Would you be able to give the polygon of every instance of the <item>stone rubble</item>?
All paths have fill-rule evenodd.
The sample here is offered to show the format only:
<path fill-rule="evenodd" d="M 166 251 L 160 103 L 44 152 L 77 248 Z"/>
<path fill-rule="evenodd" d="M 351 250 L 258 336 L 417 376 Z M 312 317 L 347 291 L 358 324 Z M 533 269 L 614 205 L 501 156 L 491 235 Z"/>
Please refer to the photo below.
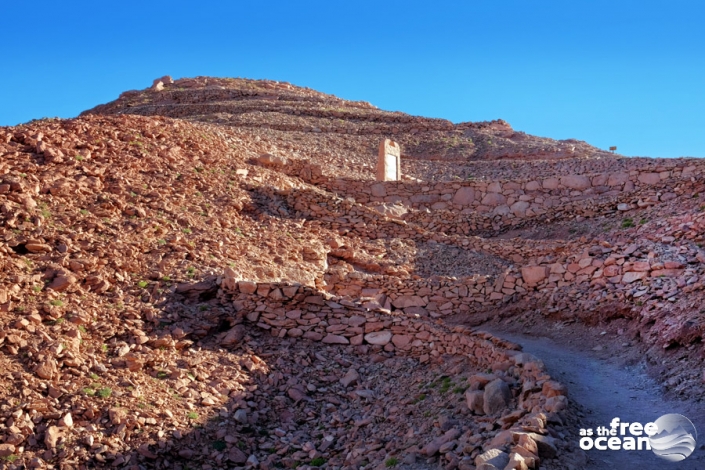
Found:
<path fill-rule="evenodd" d="M 504 121 L 459 124 L 378 110 L 368 103 L 347 101 L 284 83 L 231 79 L 161 77 L 147 90 L 125 92 L 119 99 L 70 120 L 41 120 L 0 130 L 0 363 L 5 372 L 0 394 L 0 462 L 8 468 L 332 468 L 487 469 L 584 468 L 584 458 L 566 438 L 571 404 L 566 386 L 548 375 L 539 359 L 498 338 L 445 321 L 458 316 L 490 318 L 499 315 L 529 322 L 535 316 L 592 324 L 626 321 L 625 337 L 645 343 L 651 362 L 686 357 L 662 377 L 677 394 L 702 391 L 702 301 L 705 278 L 703 179 L 705 165 L 694 159 L 625 159 L 577 141 L 553 141 L 516 132 Z M 376 148 L 386 136 L 401 144 L 400 181 L 375 181 Z"/>

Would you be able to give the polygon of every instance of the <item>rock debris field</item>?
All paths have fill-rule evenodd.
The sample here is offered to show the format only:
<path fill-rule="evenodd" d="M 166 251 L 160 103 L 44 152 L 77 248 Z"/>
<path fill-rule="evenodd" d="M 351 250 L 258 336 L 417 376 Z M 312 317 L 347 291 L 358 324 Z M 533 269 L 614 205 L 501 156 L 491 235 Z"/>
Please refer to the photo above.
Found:
<path fill-rule="evenodd" d="M 641 364 L 672 399 L 697 403 L 703 392 L 704 285 L 705 165 L 696 159 L 623 158 L 574 139 L 558 141 L 517 132 L 505 121 L 460 124 L 386 111 L 286 83 L 265 80 L 162 77 L 147 89 L 130 91 L 73 119 L 42 119 L 14 127 L 0 127 L 0 380 L 0 468 L 267 469 L 275 468 L 504 470 L 597 468 L 575 438 L 586 409 L 571 399 L 570 386 L 519 345 L 480 330 L 482 324 L 501 324 L 515 332 L 544 325 L 609 331 L 595 348 L 609 348 Z M 378 144 L 387 137 L 401 144 L 401 180 L 374 181 Z"/>

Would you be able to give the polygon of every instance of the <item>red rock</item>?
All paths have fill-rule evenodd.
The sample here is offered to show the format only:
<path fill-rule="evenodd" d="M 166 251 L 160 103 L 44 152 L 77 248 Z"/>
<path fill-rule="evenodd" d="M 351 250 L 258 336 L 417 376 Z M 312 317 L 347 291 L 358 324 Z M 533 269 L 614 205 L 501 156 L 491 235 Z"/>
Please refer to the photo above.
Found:
<path fill-rule="evenodd" d="M 14 453 L 16 449 L 14 445 L 10 444 L 0 444 L 0 458 L 7 457 L 13 454 L 15 454 Z"/>
<path fill-rule="evenodd" d="M 651 269 L 650 263 L 647 261 L 640 261 L 632 263 L 630 271 L 641 272 L 650 271 Z"/>
<path fill-rule="evenodd" d="M 371 190 L 371 194 L 376 197 L 385 197 L 387 194 L 384 184 L 378 183 L 377 184 L 373 184 L 370 188 Z"/>
<path fill-rule="evenodd" d="M 412 341 L 412 337 L 408 335 L 402 335 L 396 334 L 392 336 L 391 340 L 395 347 L 403 349 L 408 347 Z"/>
<path fill-rule="evenodd" d="M 29 242 L 25 244 L 25 248 L 30 252 L 33 253 L 38 253 L 49 252 L 53 249 L 48 245 L 43 243 L 37 242 Z"/>
<path fill-rule="evenodd" d="M 651 277 L 676 277 L 682 274 L 684 270 L 680 269 L 663 269 L 659 270 L 655 270 L 650 273 Z"/>
<path fill-rule="evenodd" d="M 255 293 L 257 289 L 257 285 L 255 282 L 249 281 L 239 281 L 238 284 L 239 291 L 245 294 L 251 294 Z"/>
<path fill-rule="evenodd" d="M 232 447 L 228 452 L 228 460 L 234 463 L 239 464 L 244 464 L 247 460 L 247 455 L 236 447 Z"/>
<path fill-rule="evenodd" d="M 417 296 L 402 295 L 392 301 L 392 305 L 397 308 L 402 309 L 409 307 L 423 307 L 427 304 L 421 297 Z"/>
<path fill-rule="evenodd" d="M 638 280 L 645 279 L 650 274 L 647 272 L 627 272 L 622 275 L 622 282 L 628 284 Z"/>
<path fill-rule="evenodd" d="M 639 174 L 638 179 L 641 183 L 648 184 L 650 185 L 659 183 L 661 180 L 659 173 L 643 173 Z"/>
<path fill-rule="evenodd" d="M 558 382 L 553 380 L 545 381 L 542 388 L 542 394 L 547 398 L 561 395 L 565 395 L 566 389 L 564 385 Z"/>
<path fill-rule="evenodd" d="M 349 344 L 349 340 L 345 337 L 340 335 L 328 334 L 322 340 L 323 343 L 330 344 L 345 344 L 343 345 Z"/>
<path fill-rule="evenodd" d="M 304 333 L 303 337 L 306 339 L 313 341 L 320 341 L 323 337 L 320 333 L 312 331 L 308 331 Z"/>
<path fill-rule="evenodd" d="M 47 286 L 48 288 L 58 292 L 61 292 L 67 289 L 73 284 L 77 282 L 76 277 L 70 274 L 61 274 L 56 276 L 52 282 Z"/>
<path fill-rule="evenodd" d="M 592 185 L 590 179 L 584 176 L 578 175 L 568 175 L 560 178 L 560 184 L 568 188 L 576 190 L 583 190 L 591 187 Z"/>
<path fill-rule="evenodd" d="M 506 198 L 504 195 L 497 193 L 488 193 L 482 198 L 481 204 L 493 207 L 501 205 L 506 202 Z"/>
<path fill-rule="evenodd" d="M 460 187 L 455 194 L 452 199 L 453 203 L 460 205 L 469 205 L 473 203 L 475 199 L 475 192 L 474 188 L 470 187 Z"/>
<path fill-rule="evenodd" d="M 58 441 L 63 435 L 61 430 L 56 426 L 49 426 L 45 432 L 44 442 L 47 448 L 48 449 L 52 449 L 56 448 Z"/>
<path fill-rule="evenodd" d="M 544 280 L 548 275 L 548 269 L 544 266 L 526 266 L 521 268 L 521 272 L 523 280 L 530 286 L 534 286 Z"/>
<path fill-rule="evenodd" d="M 378 331 L 376 332 L 369 333 L 364 336 L 365 341 L 370 344 L 379 345 L 385 345 L 389 343 L 392 339 L 392 335 L 391 331 Z"/>
<path fill-rule="evenodd" d="M 41 378 L 47 380 L 51 379 L 57 371 L 57 364 L 55 360 L 51 358 L 44 361 L 38 365 L 35 369 L 35 373 Z"/>

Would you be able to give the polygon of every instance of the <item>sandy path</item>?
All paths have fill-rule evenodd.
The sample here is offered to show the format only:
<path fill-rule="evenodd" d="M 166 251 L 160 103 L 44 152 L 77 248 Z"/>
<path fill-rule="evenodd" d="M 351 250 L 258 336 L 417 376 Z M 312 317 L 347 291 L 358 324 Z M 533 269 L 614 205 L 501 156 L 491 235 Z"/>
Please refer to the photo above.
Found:
<path fill-rule="evenodd" d="M 590 462 L 589 469 L 616 469 L 665 470 L 669 469 L 688 470 L 705 469 L 705 406 L 693 402 L 666 400 L 657 383 L 639 367 L 625 367 L 606 359 L 595 356 L 589 348 L 590 344 L 560 344 L 550 338 L 524 335 L 505 331 L 498 327 L 483 327 L 482 329 L 521 345 L 524 351 L 533 354 L 543 360 L 550 374 L 568 387 L 569 397 L 585 415 L 580 421 L 582 427 L 608 426 L 614 417 L 618 417 L 624 422 L 638 422 L 645 424 L 667 413 L 678 413 L 690 418 L 698 431 L 698 446 L 691 456 L 680 462 L 667 462 L 650 451 L 607 451 L 592 450 L 587 452 Z"/>

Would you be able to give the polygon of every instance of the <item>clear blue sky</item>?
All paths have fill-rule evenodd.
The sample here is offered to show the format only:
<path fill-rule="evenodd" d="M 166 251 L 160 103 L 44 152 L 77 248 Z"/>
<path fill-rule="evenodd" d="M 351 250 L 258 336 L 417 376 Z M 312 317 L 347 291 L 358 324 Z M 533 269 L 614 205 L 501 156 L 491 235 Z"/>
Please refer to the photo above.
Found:
<path fill-rule="evenodd" d="M 170 73 L 174 78 L 202 75 L 276 79 L 330 93 L 348 99 L 369 101 L 383 109 L 448 119 L 455 122 L 505 119 L 517 130 L 554 138 L 579 138 L 604 149 L 615 144 L 624 155 L 705 157 L 705 1 L 596 0 L 560 1 L 529 0 L 428 2 L 412 1 L 207 1 L 81 1 L 61 2 L 40 0 L 31 2 L 3 2 L 0 35 L 0 125 L 12 125 L 45 116 L 71 117 L 95 105 L 115 99 L 122 91 L 148 87 L 154 78 Z"/>

